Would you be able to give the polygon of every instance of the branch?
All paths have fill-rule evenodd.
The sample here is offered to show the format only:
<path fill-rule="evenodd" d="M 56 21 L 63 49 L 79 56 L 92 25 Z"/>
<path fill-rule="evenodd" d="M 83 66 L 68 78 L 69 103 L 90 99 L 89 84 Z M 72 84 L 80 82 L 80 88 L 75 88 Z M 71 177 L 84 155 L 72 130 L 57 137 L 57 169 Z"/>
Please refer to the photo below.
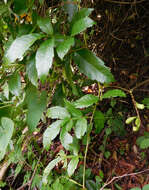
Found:
<path fill-rule="evenodd" d="M 119 176 L 114 177 L 108 182 L 104 184 L 102 188 L 100 188 L 100 190 L 104 190 L 104 188 L 113 182 L 113 181 L 118 180 L 125 177 L 137 175 L 147 172 L 149 172 L 149 169 L 144 170 L 139 172 L 134 173 L 126 174 Z"/>

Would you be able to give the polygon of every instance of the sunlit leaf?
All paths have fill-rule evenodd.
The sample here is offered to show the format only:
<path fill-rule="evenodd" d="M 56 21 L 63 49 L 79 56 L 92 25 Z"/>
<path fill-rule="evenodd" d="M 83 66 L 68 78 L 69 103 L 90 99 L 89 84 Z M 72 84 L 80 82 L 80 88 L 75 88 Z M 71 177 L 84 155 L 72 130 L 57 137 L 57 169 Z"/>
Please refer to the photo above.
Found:
<path fill-rule="evenodd" d="M 67 171 L 69 176 L 72 176 L 74 173 L 77 167 L 79 160 L 78 156 L 74 157 L 73 157 L 70 162 L 69 162 Z"/>
<path fill-rule="evenodd" d="M 59 134 L 62 121 L 63 120 L 59 120 L 57 121 L 56 121 L 49 126 L 45 131 L 43 135 L 43 142 L 44 148 L 46 148 L 50 146 L 52 140 L 55 139 L 58 134 Z"/>
<path fill-rule="evenodd" d="M 38 75 L 38 76 L 42 82 L 44 82 L 46 78 L 46 77 L 48 74 L 49 70 L 52 66 L 53 59 L 54 55 L 54 39 L 51 39 L 47 40 L 42 43 L 37 51 L 36 56 L 36 67 Z"/>
<path fill-rule="evenodd" d="M 2 160 L 5 154 L 6 150 L 7 147 L 11 139 L 13 132 L 14 128 L 14 124 L 12 120 L 6 117 L 2 117 L 1 121 L 0 132 L 0 161 Z"/>
<path fill-rule="evenodd" d="M 48 164 L 44 170 L 42 180 L 43 184 L 47 184 L 48 180 L 47 182 L 47 178 L 51 171 L 61 160 L 61 158 L 59 157 L 53 160 Z"/>
<path fill-rule="evenodd" d="M 67 132 L 66 127 L 63 127 L 60 134 L 60 139 L 62 144 L 66 150 L 69 150 L 70 146 L 69 146 L 73 141 L 73 139 L 71 135 Z"/>
<path fill-rule="evenodd" d="M 83 137 L 84 135 L 87 130 L 87 120 L 85 118 L 81 118 L 77 120 L 76 124 L 74 130 L 75 128 L 75 134 L 78 139 L 81 139 L 82 135 Z"/>
<path fill-rule="evenodd" d="M 67 110 L 68 109 L 58 106 L 54 106 L 56 107 L 52 107 L 47 110 L 47 117 L 54 119 L 63 119 L 67 117 L 70 117 L 70 115 Z"/>
<path fill-rule="evenodd" d="M 24 54 L 35 41 L 43 37 L 43 36 L 44 35 L 40 34 L 33 33 L 31 34 L 24 35 L 20 37 L 15 39 L 10 46 L 6 52 L 5 57 L 5 59 L 7 63 L 12 63 L 18 59 L 20 60 L 22 59 Z"/>

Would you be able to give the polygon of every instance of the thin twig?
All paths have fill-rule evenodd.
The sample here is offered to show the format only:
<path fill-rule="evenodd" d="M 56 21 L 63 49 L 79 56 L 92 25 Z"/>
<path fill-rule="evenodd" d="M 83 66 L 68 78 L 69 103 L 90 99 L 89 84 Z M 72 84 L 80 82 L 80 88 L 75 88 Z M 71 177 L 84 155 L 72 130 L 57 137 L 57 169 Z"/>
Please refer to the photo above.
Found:
<path fill-rule="evenodd" d="M 133 1 L 135 2 L 122 1 L 108 0 L 103 0 L 110 3 L 112 3 L 124 5 L 135 5 L 143 2 L 147 0 Z"/>
<path fill-rule="evenodd" d="M 148 169 L 138 172 L 127 174 L 126 174 L 119 176 L 114 177 L 108 182 L 104 184 L 102 188 L 100 188 L 100 190 L 104 190 L 104 188 L 112 183 L 113 181 L 118 180 L 125 177 L 136 175 L 138 175 L 149 171 L 149 169 Z"/>

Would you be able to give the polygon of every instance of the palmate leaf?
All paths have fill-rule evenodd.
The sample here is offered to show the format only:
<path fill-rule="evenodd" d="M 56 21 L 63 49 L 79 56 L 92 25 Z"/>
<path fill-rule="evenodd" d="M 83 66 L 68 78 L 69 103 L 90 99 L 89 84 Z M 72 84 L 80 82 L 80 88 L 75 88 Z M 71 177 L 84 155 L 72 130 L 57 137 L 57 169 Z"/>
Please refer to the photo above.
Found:
<path fill-rule="evenodd" d="M 10 119 L 6 117 L 2 117 L 1 121 L 0 132 L 0 161 L 2 160 L 5 154 L 6 150 L 7 147 L 9 143 L 13 133 L 14 125 L 13 121 Z"/>
<path fill-rule="evenodd" d="M 33 34 L 30 34 L 24 35 L 20 37 L 15 39 L 10 46 L 6 52 L 4 59 L 6 62 L 7 63 L 12 63 L 18 59 L 22 59 L 24 54 L 35 41 L 43 37 L 43 34 L 31 33 Z"/>
<path fill-rule="evenodd" d="M 55 139 L 58 134 L 59 134 L 62 121 L 63 120 L 59 120 L 57 121 L 56 121 L 49 126 L 45 131 L 43 135 L 43 142 L 44 148 L 46 148 L 50 146 L 52 140 Z"/>
<path fill-rule="evenodd" d="M 47 40 L 42 43 L 37 51 L 36 56 L 36 67 L 38 75 L 38 76 L 42 82 L 44 82 L 46 78 L 46 77 L 48 74 L 50 68 L 51 68 L 53 60 L 54 54 L 54 39 L 51 39 Z"/>
<path fill-rule="evenodd" d="M 75 107 L 78 108 L 85 108 L 90 106 L 93 105 L 93 104 L 98 102 L 99 98 L 98 97 L 91 94 L 88 94 L 84 96 L 74 102 Z"/>
<path fill-rule="evenodd" d="M 106 98 L 119 97 L 126 97 L 126 95 L 122 90 L 116 89 L 112 89 L 114 90 L 110 90 L 103 94 L 102 98 Z"/>
<path fill-rule="evenodd" d="M 89 79 L 96 80 L 101 83 L 110 83 L 114 81 L 114 78 L 109 69 L 105 66 L 103 61 L 96 56 L 95 54 L 90 51 L 86 49 L 81 49 L 83 50 L 80 50 L 75 53 L 73 58 L 75 63 L 77 64 L 81 72 L 85 74 Z"/>

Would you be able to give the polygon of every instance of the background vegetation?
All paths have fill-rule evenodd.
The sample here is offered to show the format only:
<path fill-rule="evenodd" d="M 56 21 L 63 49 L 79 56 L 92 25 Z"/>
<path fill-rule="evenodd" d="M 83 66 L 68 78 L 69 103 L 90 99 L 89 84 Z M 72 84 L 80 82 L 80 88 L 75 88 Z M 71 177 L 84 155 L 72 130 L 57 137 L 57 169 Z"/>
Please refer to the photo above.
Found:
<path fill-rule="evenodd" d="M 145 190 L 149 189 L 148 167 L 149 127 L 149 64 L 148 66 L 149 56 L 148 50 L 149 46 L 149 25 L 148 14 L 149 2 L 145 0 L 119 0 L 95 0 L 89 1 L 73 0 L 53 1 L 39 0 L 5 0 L 0 2 L 0 131 L 0 185 L 1 189 L 35 190 L 39 189 L 44 190 L 77 190 L 81 189 L 92 190 L 137 190 L 141 189 Z"/>

